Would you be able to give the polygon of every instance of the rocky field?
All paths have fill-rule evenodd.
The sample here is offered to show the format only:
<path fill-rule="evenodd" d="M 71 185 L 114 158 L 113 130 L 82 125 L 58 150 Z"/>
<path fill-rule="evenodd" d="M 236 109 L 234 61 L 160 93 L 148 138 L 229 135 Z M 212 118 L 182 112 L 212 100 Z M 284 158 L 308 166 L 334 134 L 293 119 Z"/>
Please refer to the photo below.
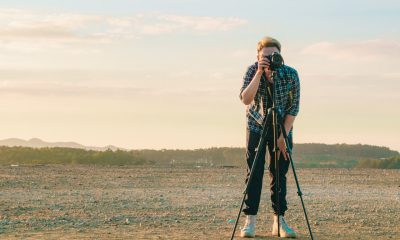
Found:
<path fill-rule="evenodd" d="M 120 166 L 114 167 L 79 165 L 54 165 L 18 166 L 2 165 L 0 169 L 0 239 L 229 239 L 239 207 L 244 187 L 245 169 L 235 168 L 175 168 Z M 296 169 L 315 239 L 400 239 L 400 170 L 322 169 Z M 300 239 L 309 239 L 308 232 L 292 172 L 288 173 L 288 204 L 287 221 L 298 233 Z M 257 239 L 277 239 L 271 236 L 272 214 L 268 187 L 269 177 L 266 171 L 264 182 L 264 187 L 257 227 Z M 239 226 L 243 225 L 243 214 Z"/>

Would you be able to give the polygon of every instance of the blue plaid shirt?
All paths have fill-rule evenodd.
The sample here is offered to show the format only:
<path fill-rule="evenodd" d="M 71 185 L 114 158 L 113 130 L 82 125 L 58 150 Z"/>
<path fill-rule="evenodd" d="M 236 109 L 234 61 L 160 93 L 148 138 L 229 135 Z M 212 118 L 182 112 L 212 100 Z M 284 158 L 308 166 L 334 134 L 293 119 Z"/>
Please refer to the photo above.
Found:
<path fill-rule="evenodd" d="M 297 115 L 299 111 L 300 91 L 300 83 L 297 71 L 293 68 L 285 65 L 278 69 L 274 81 L 274 85 L 276 82 L 276 95 L 275 97 L 277 110 L 281 113 L 284 118 L 288 113 L 293 116 Z M 262 125 L 264 117 L 267 115 L 268 108 L 272 106 L 271 100 L 267 93 L 267 88 L 270 84 L 263 73 L 261 78 L 259 87 L 252 103 L 246 106 L 247 129 L 261 134 L 262 130 Z M 256 62 L 248 67 L 243 79 L 243 83 L 240 91 L 239 98 L 242 98 L 241 94 L 249 84 L 255 75 L 258 68 L 258 62 Z M 288 134 L 292 134 L 292 128 Z"/>

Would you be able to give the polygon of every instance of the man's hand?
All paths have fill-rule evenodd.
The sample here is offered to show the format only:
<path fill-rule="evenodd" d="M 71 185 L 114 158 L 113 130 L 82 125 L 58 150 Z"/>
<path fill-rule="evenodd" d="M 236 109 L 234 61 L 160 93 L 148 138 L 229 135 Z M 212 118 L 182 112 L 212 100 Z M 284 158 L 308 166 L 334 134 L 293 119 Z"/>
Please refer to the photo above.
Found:
<path fill-rule="evenodd" d="M 278 155 L 278 159 L 280 158 L 280 154 L 282 153 L 284 157 L 285 160 L 288 160 L 288 155 L 285 141 L 283 135 L 284 134 L 281 134 L 277 141 L 277 144 L 279 149 L 277 155 Z"/>
<path fill-rule="evenodd" d="M 264 57 L 259 60 L 258 63 L 258 68 L 257 72 L 261 73 L 265 73 L 265 75 L 267 78 L 267 80 L 271 81 L 271 71 L 269 67 L 270 67 L 270 62 L 268 58 Z"/>
<path fill-rule="evenodd" d="M 257 72 L 258 72 L 262 73 L 268 69 L 269 69 L 270 63 L 269 59 L 265 58 L 260 58 L 262 59 L 258 61 L 258 67 Z"/>

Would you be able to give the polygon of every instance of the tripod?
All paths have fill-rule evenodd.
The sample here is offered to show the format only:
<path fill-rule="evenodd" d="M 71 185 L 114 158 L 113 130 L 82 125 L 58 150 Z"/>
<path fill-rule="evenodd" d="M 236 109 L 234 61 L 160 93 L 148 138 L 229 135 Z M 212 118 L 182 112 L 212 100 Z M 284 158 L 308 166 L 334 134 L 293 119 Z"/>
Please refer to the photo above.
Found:
<path fill-rule="evenodd" d="M 277 207 L 278 213 L 280 212 L 279 191 L 279 160 L 277 143 L 278 123 L 279 119 L 279 125 L 283 135 L 287 149 L 288 156 L 293 172 L 297 188 L 297 193 L 300 198 L 306 221 L 310 236 L 312 240 L 314 239 L 309 222 L 303 199 L 302 194 L 297 177 L 292 157 L 292 150 L 289 146 L 288 137 L 282 121 L 280 111 L 276 108 L 275 97 L 276 91 L 275 87 L 276 83 L 275 79 L 276 73 L 275 69 L 272 73 L 272 77 L 274 84 L 272 84 L 272 92 L 271 96 L 272 100 L 272 106 L 268 112 L 266 117 L 264 118 L 263 127 L 257 150 L 250 172 L 246 187 L 243 193 L 243 197 L 231 237 L 231 240 L 233 240 L 236 230 L 237 226 L 243 207 L 245 199 L 248 193 L 250 184 L 253 178 L 254 173 L 256 166 L 259 161 L 261 148 L 266 146 L 266 137 L 270 130 L 268 125 L 272 119 L 272 122 L 274 145 L 273 151 L 274 153 L 276 177 L 276 185 Z M 280 220 L 278 214 L 278 238 L 280 238 Z M 267 90 L 271 93 L 269 86 Z"/>

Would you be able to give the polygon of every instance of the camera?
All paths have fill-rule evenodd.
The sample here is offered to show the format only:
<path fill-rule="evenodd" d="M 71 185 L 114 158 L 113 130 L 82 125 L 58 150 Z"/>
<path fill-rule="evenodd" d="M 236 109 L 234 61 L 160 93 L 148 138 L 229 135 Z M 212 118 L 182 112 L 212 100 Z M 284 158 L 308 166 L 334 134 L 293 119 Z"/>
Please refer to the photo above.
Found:
<path fill-rule="evenodd" d="M 274 71 L 275 70 L 283 66 L 284 62 L 282 57 L 280 53 L 276 52 L 274 52 L 270 55 L 266 56 L 266 57 L 270 62 L 270 70 Z"/>

